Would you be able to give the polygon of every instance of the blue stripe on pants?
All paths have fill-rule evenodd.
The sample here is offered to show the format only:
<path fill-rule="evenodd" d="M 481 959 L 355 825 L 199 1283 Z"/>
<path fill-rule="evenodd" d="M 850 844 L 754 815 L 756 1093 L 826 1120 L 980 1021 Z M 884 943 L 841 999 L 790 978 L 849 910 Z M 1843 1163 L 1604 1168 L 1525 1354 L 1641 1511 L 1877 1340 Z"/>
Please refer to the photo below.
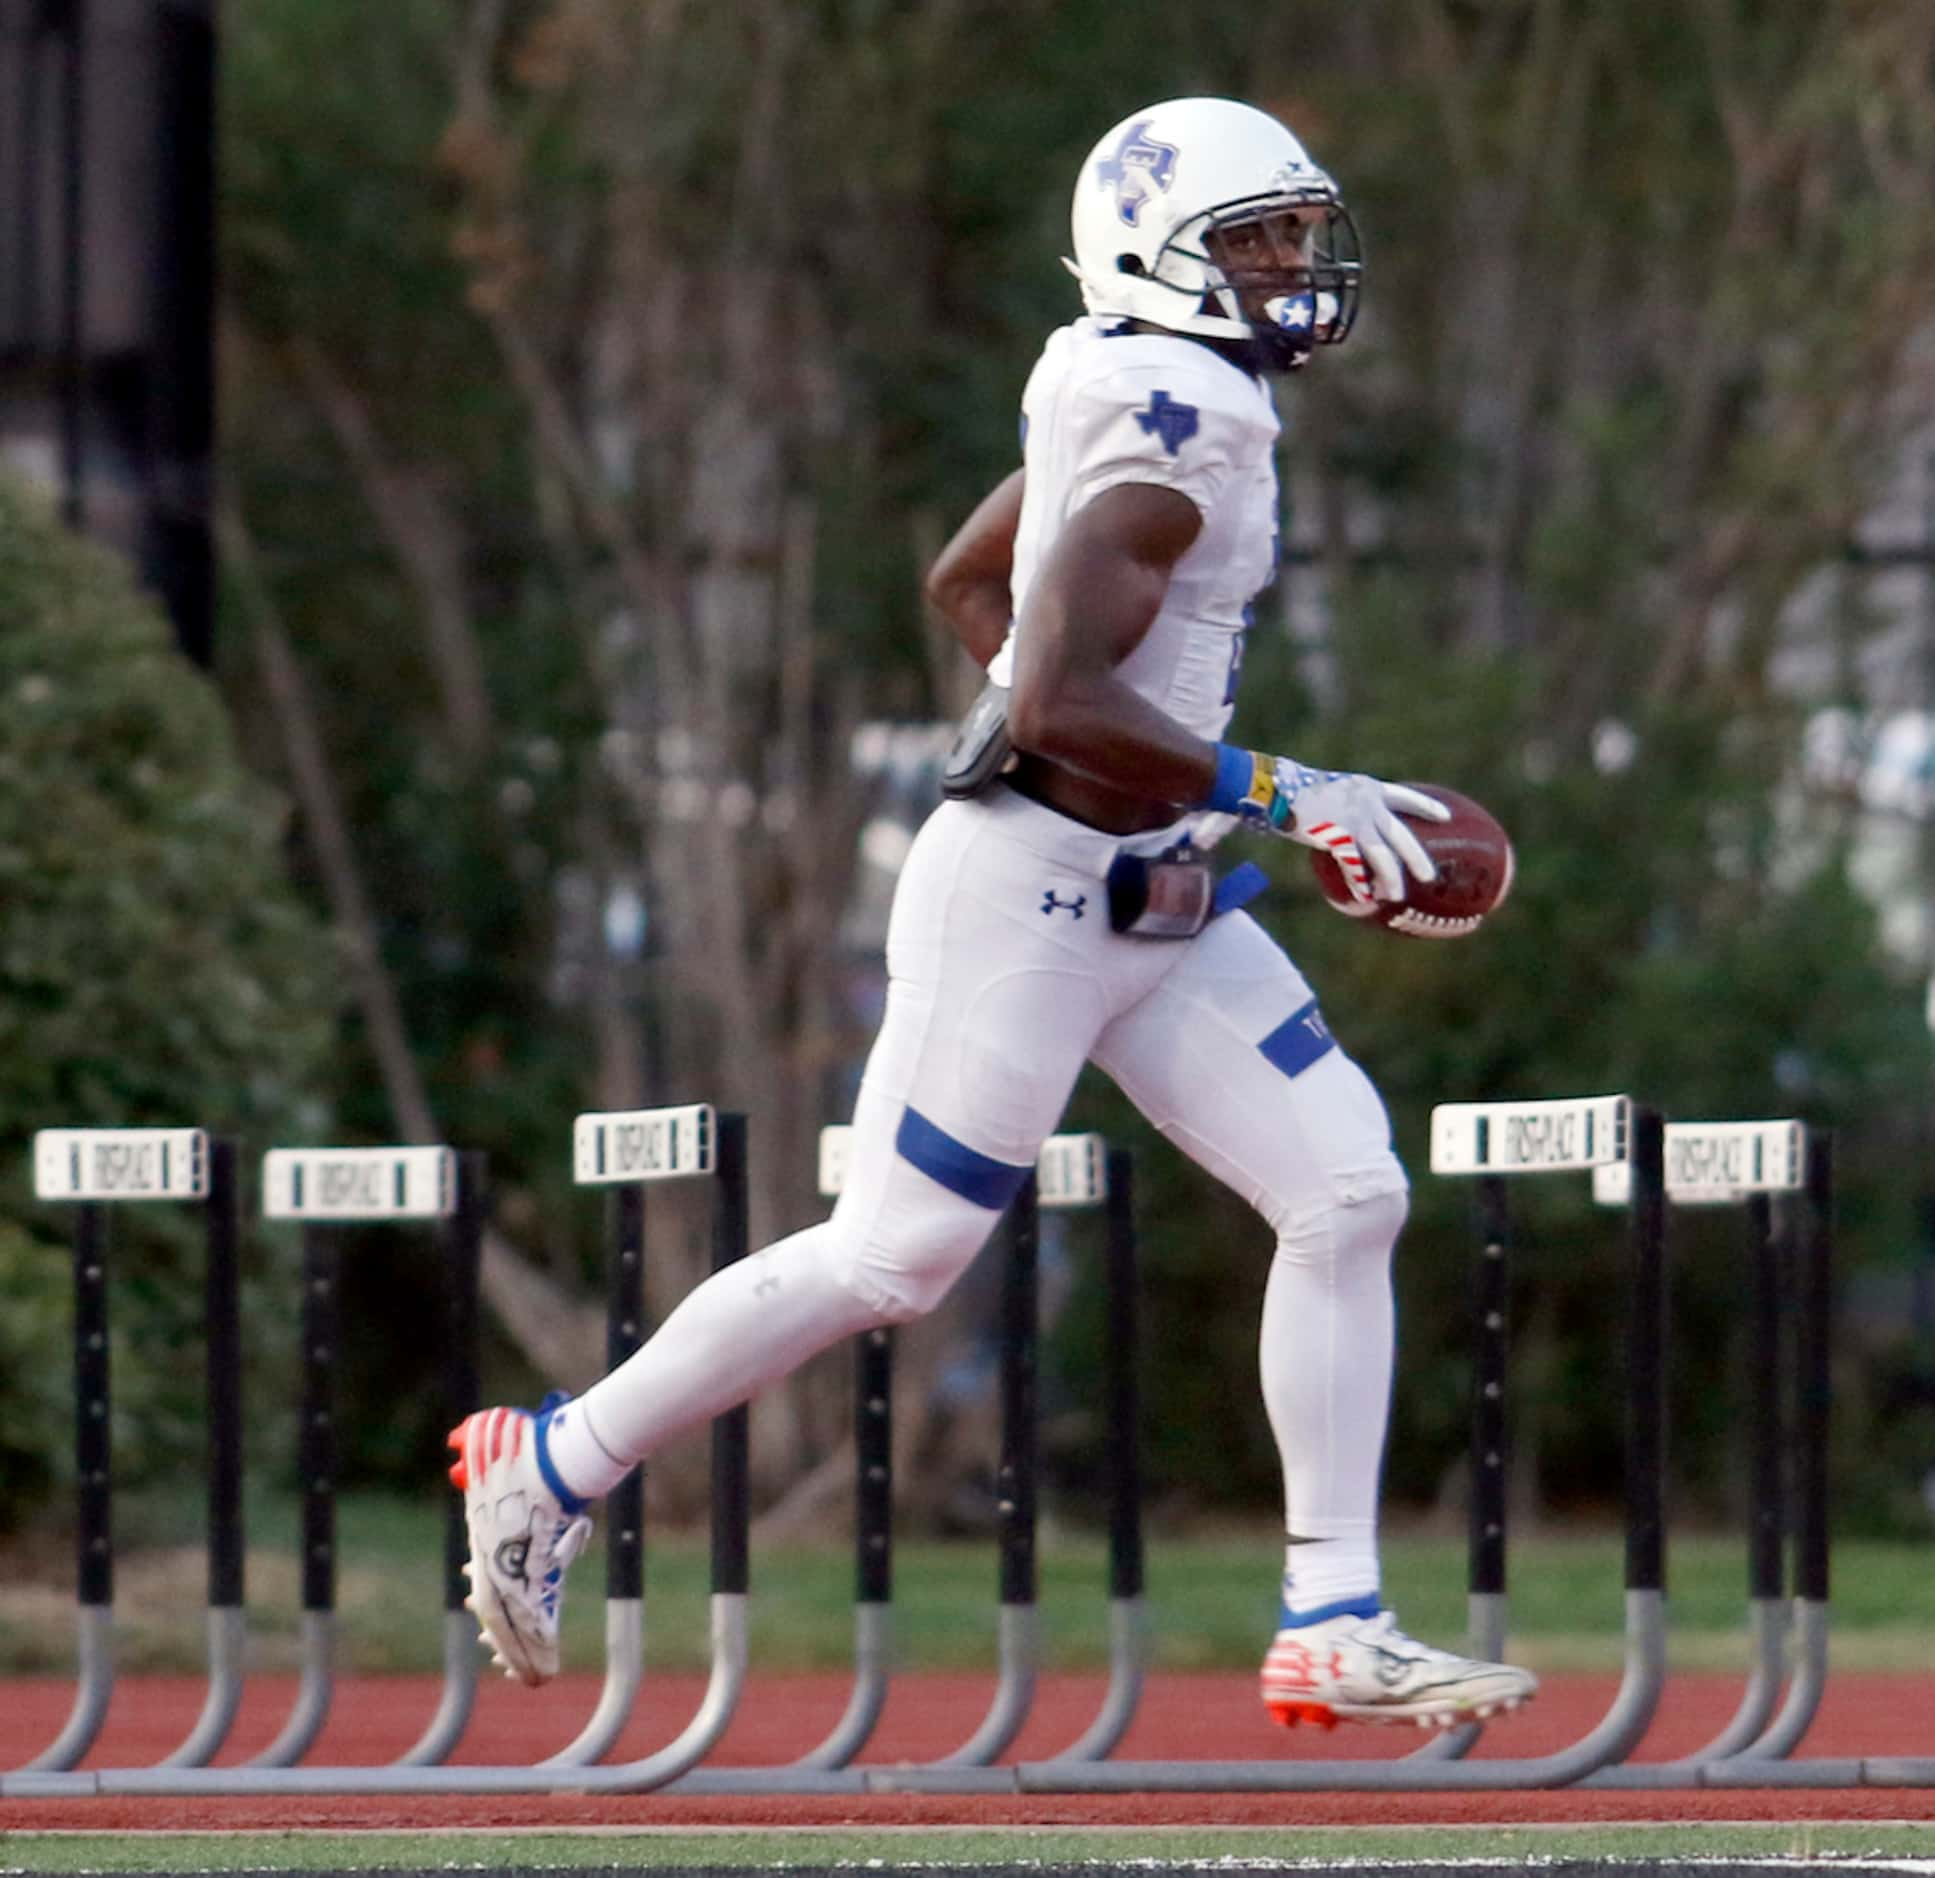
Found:
<path fill-rule="evenodd" d="M 909 1163 L 952 1192 L 978 1206 L 999 1212 L 1013 1197 L 1033 1169 L 1005 1163 L 974 1150 L 945 1132 L 909 1106 L 905 1111 L 896 1139 L 897 1152 Z"/>
<path fill-rule="evenodd" d="M 1294 1077 L 1335 1048 L 1336 1044 L 1314 997 L 1257 1044 L 1260 1052 L 1287 1077 Z"/>

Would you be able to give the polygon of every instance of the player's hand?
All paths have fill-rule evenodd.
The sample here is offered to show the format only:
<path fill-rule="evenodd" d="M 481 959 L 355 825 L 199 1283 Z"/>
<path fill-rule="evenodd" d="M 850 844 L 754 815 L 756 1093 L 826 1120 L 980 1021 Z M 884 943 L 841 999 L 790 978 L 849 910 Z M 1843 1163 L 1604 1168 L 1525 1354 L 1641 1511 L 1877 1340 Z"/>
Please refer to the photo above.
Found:
<path fill-rule="evenodd" d="M 1450 819 L 1450 811 L 1440 802 L 1415 790 L 1358 773 L 1313 771 L 1289 759 L 1277 758 L 1270 773 L 1271 798 L 1252 819 L 1295 841 L 1329 852 L 1337 862 L 1353 896 L 1361 902 L 1402 901 L 1406 896 L 1406 872 L 1424 883 L 1436 879 L 1436 869 L 1420 840 L 1400 817 L 1407 816 L 1440 822 Z"/>

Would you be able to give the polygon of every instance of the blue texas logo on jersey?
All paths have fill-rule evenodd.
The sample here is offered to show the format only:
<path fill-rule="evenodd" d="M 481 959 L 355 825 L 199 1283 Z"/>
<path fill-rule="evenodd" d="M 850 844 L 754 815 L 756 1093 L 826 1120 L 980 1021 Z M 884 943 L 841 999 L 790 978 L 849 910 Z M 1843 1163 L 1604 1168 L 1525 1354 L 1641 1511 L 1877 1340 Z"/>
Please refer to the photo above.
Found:
<path fill-rule="evenodd" d="M 1158 389 L 1153 392 L 1149 408 L 1133 413 L 1143 433 L 1158 436 L 1169 455 L 1179 455 L 1181 445 L 1196 434 L 1199 427 L 1199 407 L 1174 400 L 1166 390 Z"/>
<path fill-rule="evenodd" d="M 1101 187 L 1114 189 L 1118 214 L 1124 223 L 1136 227 L 1143 204 L 1157 194 L 1167 192 L 1172 185 L 1179 148 L 1147 135 L 1148 118 L 1134 123 L 1124 135 L 1113 156 L 1098 164 L 1097 179 Z"/>

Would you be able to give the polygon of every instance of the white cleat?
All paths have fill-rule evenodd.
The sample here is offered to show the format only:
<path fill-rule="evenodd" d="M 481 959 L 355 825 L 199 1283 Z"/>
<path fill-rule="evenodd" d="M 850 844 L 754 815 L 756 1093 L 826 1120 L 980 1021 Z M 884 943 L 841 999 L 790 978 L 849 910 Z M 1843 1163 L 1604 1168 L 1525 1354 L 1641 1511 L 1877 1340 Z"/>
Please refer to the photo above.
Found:
<path fill-rule="evenodd" d="M 449 1477 L 464 1493 L 470 1557 L 463 1568 L 472 1585 L 464 1606 L 478 1618 L 482 1641 L 493 1650 L 492 1661 L 512 1679 L 534 1687 L 556 1675 L 559 1667 L 559 1618 L 563 1574 L 589 1538 L 592 1522 L 582 1513 L 567 1512 L 545 1482 L 538 1464 L 533 1416 L 523 1409 L 495 1408 L 474 1413 L 450 1433 L 449 1445 L 459 1453 Z"/>
<path fill-rule="evenodd" d="M 1370 1616 L 1343 1615 L 1277 1632 L 1262 1670 L 1262 1700 L 1275 1719 L 1287 1727 L 1306 1721 L 1328 1728 L 1343 1719 L 1379 1723 L 1411 1721 L 1422 1728 L 1450 1726 L 1511 1711 L 1536 1693 L 1536 1679 L 1525 1669 L 1466 1658 L 1425 1644 L 1399 1631 L 1389 1610 Z"/>

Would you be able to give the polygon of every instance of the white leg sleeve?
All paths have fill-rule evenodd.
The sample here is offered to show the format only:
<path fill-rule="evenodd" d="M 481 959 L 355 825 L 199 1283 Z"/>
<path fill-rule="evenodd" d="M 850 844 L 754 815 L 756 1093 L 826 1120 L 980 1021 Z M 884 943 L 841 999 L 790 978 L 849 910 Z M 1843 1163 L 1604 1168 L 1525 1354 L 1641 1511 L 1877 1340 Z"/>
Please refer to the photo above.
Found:
<path fill-rule="evenodd" d="M 567 1486 L 584 1497 L 600 1495 L 664 1440 L 740 1402 L 841 1338 L 875 1324 L 904 1321 L 934 1308 L 976 1254 L 1035 1160 L 1112 1005 L 1129 1005 L 1177 956 L 1110 933 L 1103 880 L 1117 843 L 1016 797 L 991 805 L 945 804 L 925 825 L 900 876 L 889 935 L 890 995 L 857 1106 L 846 1182 L 832 1218 L 703 1283 L 672 1313 L 642 1350 L 550 1421 L 548 1452 Z"/>
<path fill-rule="evenodd" d="M 1376 1511 L 1392 1369 L 1391 1251 L 1406 1210 L 1407 1182 L 1391 1150 L 1388 1117 L 1368 1078 L 1333 1042 L 1306 981 L 1270 938 L 1244 914 L 1214 920 L 1162 983 L 1104 1033 L 1095 1058 L 1164 1134 L 1256 1208 L 1278 1236 L 1261 1329 L 1261 1385 L 1269 1420 L 1282 1457 L 1295 1601 L 1301 1609 L 1377 1591 Z"/>
<path fill-rule="evenodd" d="M 1407 1210 L 1403 1194 L 1387 1194 L 1356 1204 L 1336 1207 L 1278 1244 L 1266 1290 L 1260 1334 L 1261 1392 L 1283 1464 L 1288 1534 L 1286 1587 L 1297 1608 L 1307 1610 L 1378 1591 L 1377 1503 L 1393 1364 L 1392 1247 Z"/>
<path fill-rule="evenodd" d="M 669 1439 L 735 1406 L 838 1340 L 882 1320 L 879 1313 L 836 1278 L 833 1259 L 834 1227 L 831 1221 L 808 1229 L 710 1277 L 687 1296 L 639 1351 L 550 1421 L 549 1456 L 569 1489 L 584 1499 L 609 1492 L 640 1459 Z"/>

